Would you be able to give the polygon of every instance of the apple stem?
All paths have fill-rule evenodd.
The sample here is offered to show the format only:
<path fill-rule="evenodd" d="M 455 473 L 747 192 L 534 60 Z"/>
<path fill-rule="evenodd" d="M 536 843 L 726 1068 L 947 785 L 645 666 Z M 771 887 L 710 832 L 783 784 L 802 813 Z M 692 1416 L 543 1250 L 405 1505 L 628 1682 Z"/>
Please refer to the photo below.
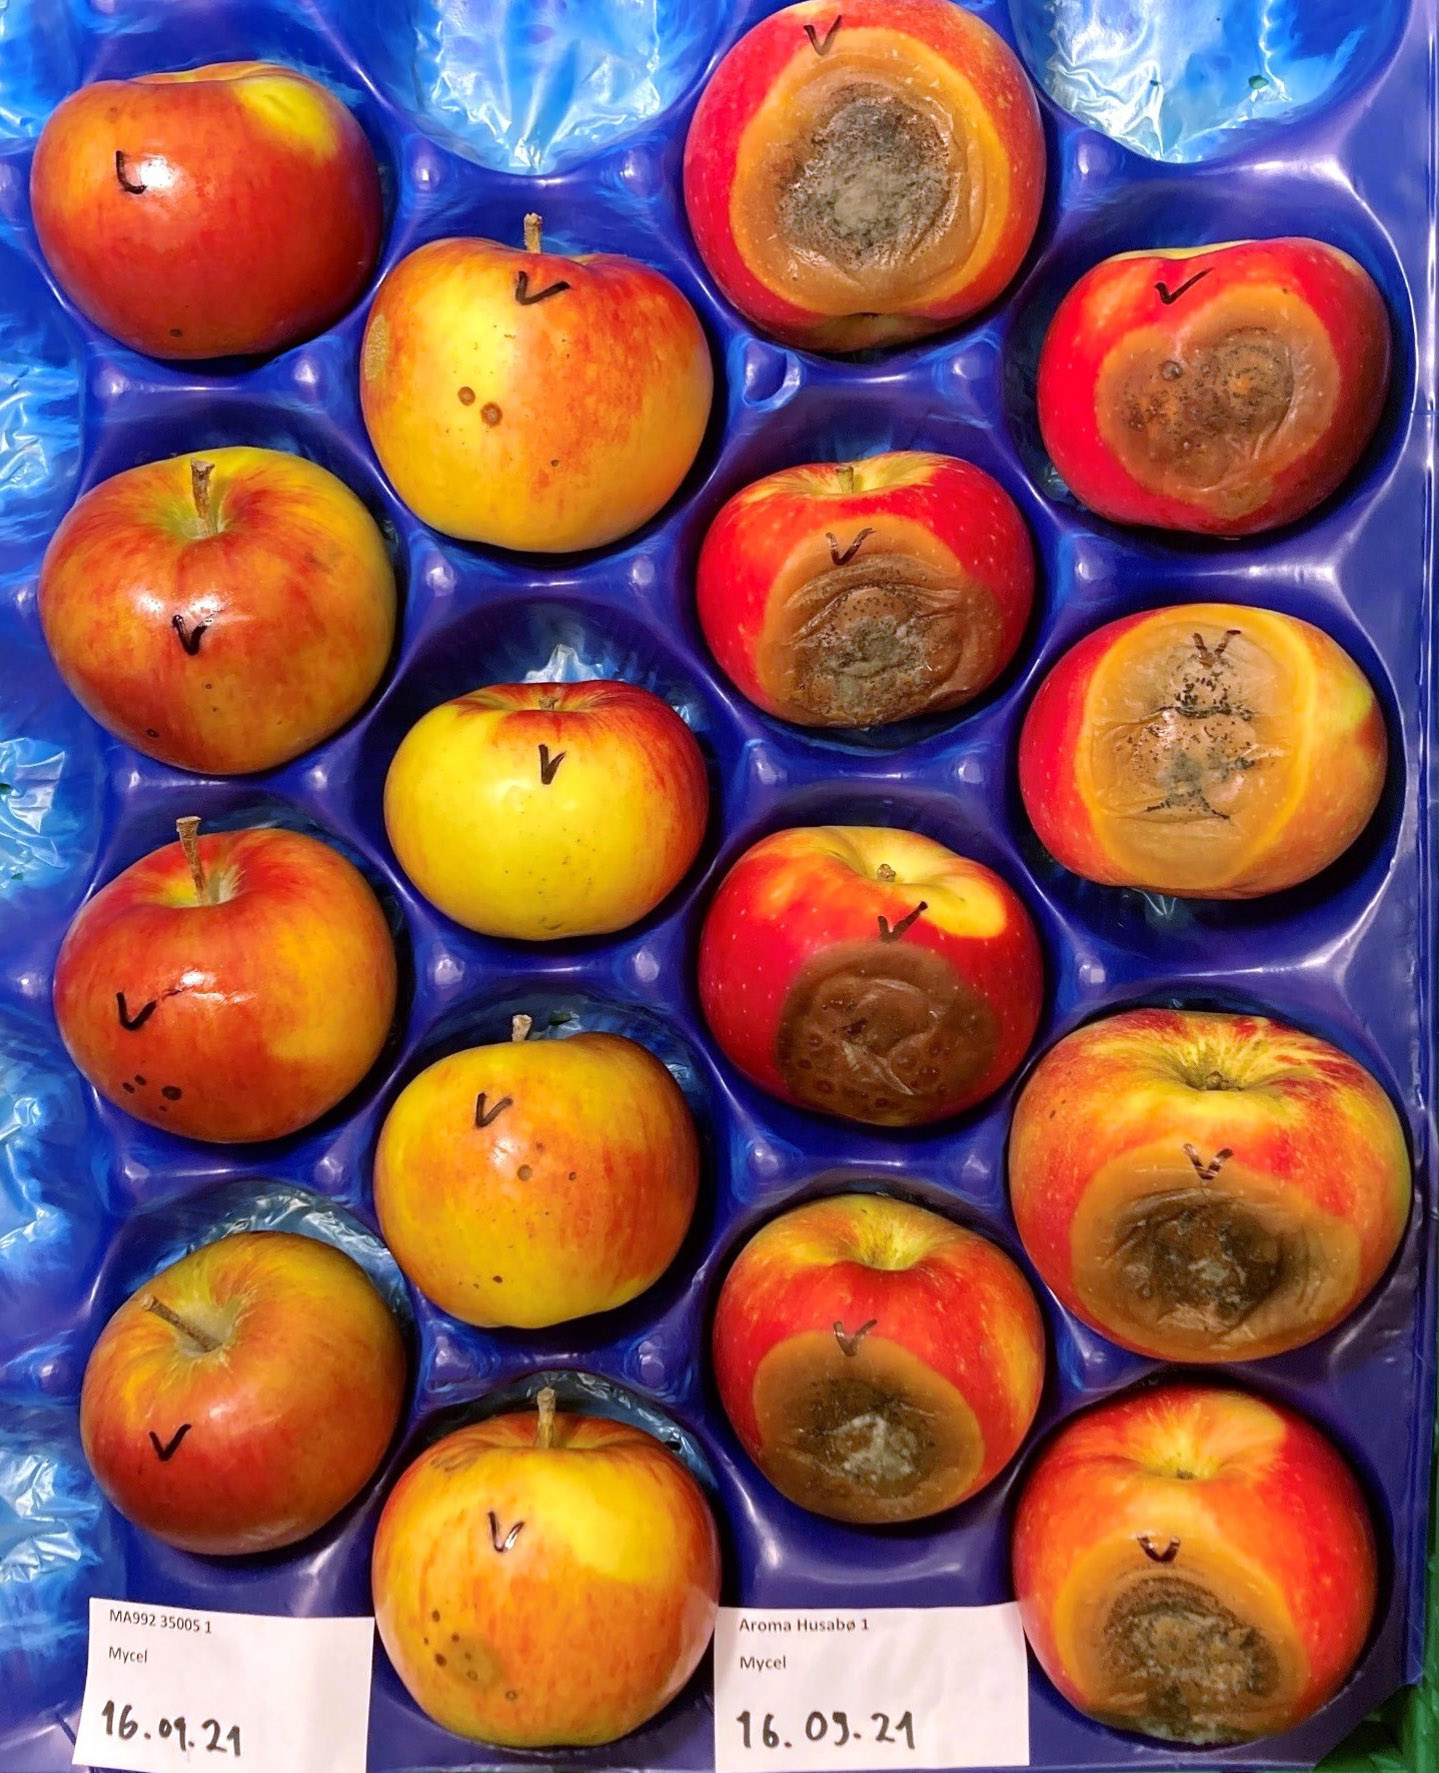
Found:
<path fill-rule="evenodd" d="M 897 877 L 894 869 L 888 863 L 881 863 L 876 870 L 876 879 L 887 884 L 894 882 Z"/>
<path fill-rule="evenodd" d="M 511 1030 L 511 1040 L 516 1043 L 523 1042 L 527 1039 L 531 1031 L 533 1024 L 532 1018 L 526 1014 L 519 1014 L 512 1017 Z"/>
<path fill-rule="evenodd" d="M 535 1442 L 537 1449 L 546 1450 L 553 1445 L 556 1408 L 556 1393 L 552 1387 L 546 1386 L 539 1391 L 536 1400 L 538 1411 L 538 1419 Z"/>
<path fill-rule="evenodd" d="M 173 1328 L 191 1339 L 203 1353 L 216 1352 L 221 1346 L 220 1340 L 191 1324 L 152 1294 L 145 1299 L 144 1308 L 154 1313 Z"/>
<path fill-rule="evenodd" d="M 206 534 L 217 534 L 211 508 L 209 486 L 214 467 L 212 462 L 195 458 L 190 460 L 192 500 L 196 511 Z"/>
<path fill-rule="evenodd" d="M 525 215 L 523 224 L 525 251 L 537 254 L 542 251 L 542 218 L 538 213 L 530 212 Z"/>
<path fill-rule="evenodd" d="M 180 842 L 194 882 L 198 903 L 215 903 L 212 887 L 206 876 L 199 853 L 197 833 L 202 820 L 197 816 L 188 816 L 177 819 L 177 830 Z"/>
<path fill-rule="evenodd" d="M 838 464 L 836 468 L 840 491 L 847 496 L 855 491 L 855 467 L 850 463 Z"/>

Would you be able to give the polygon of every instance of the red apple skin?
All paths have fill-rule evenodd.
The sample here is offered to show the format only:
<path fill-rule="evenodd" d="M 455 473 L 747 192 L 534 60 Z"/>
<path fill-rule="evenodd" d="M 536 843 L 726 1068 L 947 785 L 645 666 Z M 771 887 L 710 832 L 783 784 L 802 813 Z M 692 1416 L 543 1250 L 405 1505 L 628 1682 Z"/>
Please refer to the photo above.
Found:
<path fill-rule="evenodd" d="M 687 136 L 684 161 L 684 198 L 694 242 L 720 289 L 747 320 L 783 342 L 822 352 L 843 352 L 914 339 L 956 324 L 998 297 L 1020 266 L 1037 226 L 1045 179 L 1045 143 L 1035 94 L 1016 55 L 994 31 L 964 9 L 940 0 L 846 0 L 835 33 L 836 8 L 826 0 L 803 0 L 760 21 L 726 55 L 703 93 Z M 927 267 L 916 287 L 846 304 L 831 300 L 820 307 L 778 287 L 780 267 L 766 279 L 736 234 L 736 185 L 773 136 L 807 77 L 838 78 L 854 55 L 854 80 L 868 85 L 883 71 L 889 89 L 913 90 L 922 103 L 940 106 L 956 118 L 969 150 L 980 162 L 993 213 L 986 217 L 977 250 Z M 792 285 L 806 272 L 795 254 L 786 281 Z M 828 42 L 822 55 L 806 28 Z M 973 105 L 977 128 L 966 116 Z"/>
<path fill-rule="evenodd" d="M 1092 268 L 1065 297 L 1047 331 L 1038 366 L 1037 399 L 1041 432 L 1055 467 L 1077 499 L 1114 522 L 1230 536 L 1248 535 L 1293 521 L 1307 514 L 1342 483 L 1363 453 L 1383 410 L 1390 376 L 1391 328 L 1382 297 L 1371 278 L 1348 254 L 1311 238 L 1279 238 L 1165 252 L 1120 254 Z M 1228 401 L 1211 386 L 1187 390 L 1202 366 L 1185 358 L 1209 332 L 1216 343 L 1236 330 L 1279 337 L 1286 366 L 1262 413 L 1254 375 L 1266 366 L 1254 357 L 1230 366 L 1238 381 Z M 1131 353 L 1153 348 L 1184 367 L 1165 397 L 1183 415 L 1171 431 L 1141 411 L 1154 397 L 1137 391 L 1133 410 L 1110 385 Z M 1156 449 L 1169 449 L 1177 468 L 1123 459 L 1129 445 L 1142 452 L 1155 424 Z M 1232 455 L 1217 455 L 1214 437 L 1237 424 Z M 1246 412 L 1258 428 L 1251 438 L 1243 435 Z M 1227 373 L 1221 355 L 1214 366 L 1221 381 Z"/>
<path fill-rule="evenodd" d="M 1014 1589 L 1028 1641 L 1041 1667 L 1072 1705 L 1108 1725 L 1170 1740 L 1207 1744 L 1248 1740 L 1292 1729 L 1329 1701 L 1355 1664 L 1371 1627 L 1377 1588 L 1375 1534 L 1361 1489 L 1340 1454 L 1317 1430 L 1291 1412 L 1239 1391 L 1167 1384 L 1111 1400 L 1069 1421 L 1048 1444 L 1027 1477 L 1015 1517 L 1012 1547 Z M 1153 1617 L 1151 1679 L 1126 1675 L 1124 1654 L 1114 1657 L 1115 1628 L 1127 1610 Z M 1174 1657 L 1186 1650 L 1199 1676 L 1175 1680 Z"/>
<path fill-rule="evenodd" d="M 181 1258 L 130 1297 L 103 1329 L 87 1364 L 79 1409 L 84 1453 L 106 1497 L 126 1518 L 171 1546 L 196 1554 L 230 1556 L 278 1550 L 308 1537 L 340 1512 L 373 1476 L 397 1427 L 405 1393 L 407 1364 L 404 1343 L 393 1315 L 358 1264 L 330 1244 L 288 1232 L 228 1235 Z M 157 1303 L 181 1321 L 169 1322 L 154 1308 Z"/>
<path fill-rule="evenodd" d="M 380 184 L 374 155 L 358 122 L 327 89 L 293 69 L 260 62 L 236 62 L 91 84 L 60 103 L 40 134 L 31 171 L 31 205 L 39 244 L 61 288 L 94 323 L 129 347 L 159 358 L 182 360 L 273 352 L 319 332 L 357 300 L 377 259 L 382 223 Z"/>
<path fill-rule="evenodd" d="M 917 1125 L 953 1116 L 997 1090 L 1017 1067 L 1037 1027 L 1043 995 L 1043 962 L 1037 933 L 1021 901 L 995 873 L 918 834 L 888 828 L 828 826 L 785 830 L 759 841 L 734 864 L 711 903 L 701 933 L 698 982 L 702 1009 L 721 1050 L 752 1082 L 786 1102 L 872 1125 Z"/>
<path fill-rule="evenodd" d="M 701 547 L 695 584 L 700 624 L 718 663 L 743 694 L 769 714 L 803 725 L 864 727 L 959 707 L 988 687 L 1012 659 L 1028 622 L 1033 600 L 1034 554 L 1027 527 L 1010 497 L 991 476 L 963 461 L 931 452 L 897 451 L 846 464 L 808 464 L 767 476 L 740 491 L 720 510 Z M 849 646 L 864 669 L 852 682 L 832 667 L 837 654 Z M 914 644 L 898 645 L 895 636 L 915 629 Z M 881 655 L 890 660 L 883 673 L 874 669 Z"/>
<path fill-rule="evenodd" d="M 745 1245 L 722 1286 L 712 1332 L 714 1370 L 724 1410 L 751 1459 L 791 1500 L 833 1518 L 870 1524 L 921 1518 L 964 1501 L 992 1481 L 1019 1449 L 1038 1408 L 1045 1367 L 1045 1326 L 1032 1292 L 1018 1268 L 995 1244 L 931 1211 L 878 1195 L 847 1195 L 812 1201 L 770 1220 Z M 830 1435 L 839 1438 L 841 1463 L 853 1456 L 855 1417 L 871 1418 L 880 1396 L 891 1399 L 901 1428 L 914 1429 L 923 1446 L 917 1457 L 904 1453 L 878 1478 L 857 1482 L 803 1445 L 809 1423 L 857 1385 L 861 1389 L 835 1413 Z"/>
<path fill-rule="evenodd" d="M 38 606 L 47 642 L 67 685 L 95 719 L 135 749 L 179 768 L 215 776 L 264 770 L 291 760 L 332 734 L 361 708 L 385 669 L 395 637 L 395 580 L 379 529 L 359 499 L 338 479 L 305 458 L 265 449 L 224 448 L 139 466 L 100 483 L 72 506 L 46 550 Z"/>
<path fill-rule="evenodd" d="M 54 1009 L 59 1030 L 77 1067 L 104 1097 L 138 1119 L 192 1139 L 241 1143 L 277 1138 L 308 1125 L 350 1092 L 376 1060 L 394 1017 L 398 977 L 393 943 L 381 906 L 358 870 L 330 846 L 311 836 L 277 827 L 202 834 L 198 859 L 220 902 L 201 904 L 180 843 L 154 850 L 97 891 L 76 915 L 60 949 L 54 976 Z"/>

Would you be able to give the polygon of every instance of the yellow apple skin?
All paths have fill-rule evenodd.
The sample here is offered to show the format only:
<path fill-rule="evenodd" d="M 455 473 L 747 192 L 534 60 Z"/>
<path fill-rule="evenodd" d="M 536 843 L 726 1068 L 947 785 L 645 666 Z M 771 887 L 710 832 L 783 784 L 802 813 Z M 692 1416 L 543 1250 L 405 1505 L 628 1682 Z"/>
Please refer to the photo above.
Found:
<path fill-rule="evenodd" d="M 406 734 L 390 766 L 384 792 L 385 823 L 396 858 L 419 892 L 456 922 L 488 936 L 535 941 L 614 932 L 644 917 L 681 881 L 697 854 L 707 820 L 708 790 L 703 755 L 682 719 L 659 697 L 623 682 L 505 684 L 479 690 L 431 710 Z"/>
<path fill-rule="evenodd" d="M 635 530 L 667 502 L 691 466 L 707 426 L 714 385 L 709 348 L 694 309 L 674 285 L 649 267 L 613 254 L 571 258 L 539 251 L 537 224 L 531 234 L 537 250 L 516 250 L 489 239 L 451 238 L 430 242 L 401 260 L 382 282 L 372 307 L 362 346 L 360 388 L 364 419 L 379 459 L 397 492 L 421 520 L 450 536 L 523 551 L 569 551 L 599 547 Z"/>
<path fill-rule="evenodd" d="M 387 1502 L 376 1533 L 371 1576 L 380 1639 L 405 1686 L 429 1717 L 460 1735 L 508 1747 L 576 1746 L 608 1743 L 634 1730 L 668 1703 L 691 1676 L 713 1635 L 721 1558 L 713 1515 L 696 1481 L 655 1439 L 626 1424 L 582 1416 L 558 1416 L 549 1448 L 537 1444 L 537 1416 L 527 1412 L 496 1417 L 466 1427 L 433 1444 L 405 1471 Z"/>
<path fill-rule="evenodd" d="M 698 1189 L 699 1141 L 684 1096 L 664 1065 L 637 1043 L 613 1034 L 583 1033 L 564 1039 L 518 1040 L 474 1048 L 440 1059 L 411 1081 L 393 1105 L 381 1131 L 374 1168 L 374 1199 L 383 1234 L 406 1276 L 447 1314 L 483 1327 L 541 1327 L 617 1307 L 644 1292 L 668 1268 L 688 1229 Z"/>

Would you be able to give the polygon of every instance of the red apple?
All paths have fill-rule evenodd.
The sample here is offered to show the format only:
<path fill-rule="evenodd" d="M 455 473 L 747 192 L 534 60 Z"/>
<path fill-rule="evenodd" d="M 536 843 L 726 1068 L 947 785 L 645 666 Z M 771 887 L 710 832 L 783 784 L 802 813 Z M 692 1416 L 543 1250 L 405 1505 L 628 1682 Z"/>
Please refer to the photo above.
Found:
<path fill-rule="evenodd" d="M 539 1392 L 539 1414 L 512 1413 L 471 1424 L 432 1444 L 403 1474 L 386 1504 L 376 1533 L 372 1570 L 376 1622 L 386 1651 L 414 1701 L 438 1724 L 461 1735 L 512 1748 L 585 1746 L 614 1742 L 660 1711 L 690 1678 L 710 1641 L 717 1610 L 721 1558 L 714 1520 L 702 1491 L 684 1467 L 652 1437 L 618 1421 L 554 1413 L 554 1392 Z"/>
<path fill-rule="evenodd" d="M 152 463 L 117 475 L 86 493 L 67 514 L 46 551 L 38 605 L 48 645 L 69 688 L 100 723 L 139 751 L 179 767 L 210 775 L 267 770 L 294 758 L 332 734 L 361 708 L 380 678 L 394 642 L 395 581 L 379 529 L 359 499 L 340 480 L 304 458 L 265 449 L 224 448 Z"/>
<path fill-rule="evenodd" d="M 364 337 L 360 376 L 363 416 L 377 456 L 399 495 L 422 521 L 450 536 L 525 551 L 568 551 L 600 547 L 640 527 L 671 498 L 692 465 L 708 423 L 714 378 L 707 341 L 689 301 L 667 278 L 644 264 L 609 253 L 571 257 L 541 251 L 540 216 L 529 215 L 523 251 L 486 239 L 447 238 L 419 246 L 387 274 L 373 302 Z"/>
<path fill-rule="evenodd" d="M 720 1397 L 735 1432 L 765 1477 L 795 1503 L 832 1519 L 867 1524 L 915 1520 L 957 1505 L 988 1484 L 1019 1450 L 1039 1404 L 1045 1365 L 1044 1321 L 1022 1272 L 996 1245 L 934 1213 L 884 1196 L 861 1194 L 816 1200 L 784 1213 L 761 1228 L 743 1248 L 722 1287 L 713 1328 L 713 1358 Z"/>
<path fill-rule="evenodd" d="M 1042 842 L 1061 864 L 1093 881 L 1197 898 L 1232 899 L 1265 895 L 1302 882 L 1332 863 L 1365 828 L 1382 795 L 1388 758 L 1384 719 L 1371 685 L 1351 657 L 1319 629 L 1290 616 L 1236 604 L 1186 604 L 1121 618 L 1095 631 L 1064 654 L 1042 683 L 1024 721 L 1019 744 L 1019 783 L 1026 810 Z"/>
<path fill-rule="evenodd" d="M 1045 444 L 1065 484 L 1089 508 L 1117 522 L 1234 536 L 1254 533 L 1303 517 L 1339 486 L 1362 455 L 1384 407 L 1390 372 L 1391 328 L 1382 297 L 1368 273 L 1346 253 L 1315 239 L 1281 238 L 1157 252 L 1135 251 L 1105 260 L 1081 278 L 1061 303 L 1044 340 L 1038 370 L 1038 413 Z"/>
<path fill-rule="evenodd" d="M 1037 225 L 1045 178 L 1044 138 L 1035 95 L 1016 55 L 986 23 L 948 0 L 803 0 L 757 23 L 722 60 L 697 106 L 684 151 L 684 196 L 694 243 L 724 294 L 750 323 L 786 342 L 819 351 L 843 352 L 914 339 L 955 324 L 994 300 L 1018 271 Z"/>
<path fill-rule="evenodd" d="M 1366 1069 L 1325 1041 L 1262 1017 L 1142 1008 L 1109 1016 L 1072 1032 L 1039 1060 L 1016 1104 L 1009 1145 L 1010 1195 L 1020 1236 L 1044 1281 L 1067 1308 L 1116 1342 L 1157 1359 L 1210 1362 L 1260 1358 L 1302 1345 L 1323 1334 L 1354 1310 L 1386 1270 L 1408 1224 L 1413 1188 L 1405 1137 L 1389 1098 Z"/>
<path fill-rule="evenodd" d="M 314 1533 L 348 1504 L 374 1475 L 398 1424 L 406 1383 L 406 1353 L 394 1316 L 357 1263 L 329 1244 L 289 1232 L 228 1235 L 181 1258 L 136 1292 L 104 1326 L 86 1368 L 80 1408 L 82 1447 L 103 1492 L 127 1519 L 174 1547 L 210 1556 L 276 1551 Z"/>
<path fill-rule="evenodd" d="M 374 153 L 355 118 L 325 87 L 293 69 L 262 62 L 233 62 L 92 84 L 67 97 L 45 123 L 30 172 L 31 205 L 39 245 L 60 286 L 92 321 L 131 348 L 168 360 L 273 352 L 319 332 L 357 300 L 377 259 L 382 223 L 380 184 Z"/>
<path fill-rule="evenodd" d="M 534 941 L 614 932 L 644 917 L 674 889 L 696 858 L 708 816 L 708 785 L 703 755 L 684 721 L 657 695 L 622 681 L 494 685 L 433 708 L 408 732 L 391 763 L 383 792 L 386 827 L 399 864 L 422 894 L 456 922 L 487 935 Z"/>
<path fill-rule="evenodd" d="M 1360 1487 L 1340 1455 L 1320 1433 L 1292 1412 L 1237 1391 L 1170 1384 L 1108 1401 L 1066 1423 L 1035 1463 L 1019 1500 L 1013 1535 L 1013 1583 L 1029 1644 L 1042 1668 L 1072 1705 L 1110 1726 L 1172 1741 L 1205 1745 L 1247 1741 L 1294 1728 L 1331 1699 L 1357 1661 L 1372 1622 L 1377 1586 L 1374 1532 Z"/>
<path fill-rule="evenodd" d="M 202 1141 L 247 1142 L 276 1138 L 308 1125 L 350 1092 L 376 1060 L 393 1019 L 397 989 L 396 957 L 384 913 L 359 871 L 329 845 L 301 832 L 267 827 L 194 836 L 199 819 L 181 820 L 182 842 L 153 851 L 98 890 L 75 916 L 54 967 L 54 1008 L 59 1030 L 76 1065 L 104 1097 L 143 1121 Z"/>
<path fill-rule="evenodd" d="M 1034 557 L 1028 530 L 1012 500 L 992 477 L 962 461 L 934 453 L 901 450 L 852 463 L 806 465 L 767 476 L 740 491 L 720 510 L 700 550 L 696 588 L 700 623 L 717 661 L 744 694 L 773 716 L 811 727 L 870 727 L 960 707 L 992 683 L 1010 661 L 1024 632 L 1033 599 Z"/>
<path fill-rule="evenodd" d="M 450 1316 L 481 1326 L 543 1327 L 616 1307 L 643 1293 L 669 1266 L 690 1226 L 699 1180 L 699 1140 L 683 1094 L 666 1067 L 636 1042 L 609 1033 L 580 1033 L 565 1039 L 529 1039 L 530 1017 L 518 1016 L 510 1043 L 471 1048 L 432 1063 L 401 1091 L 382 1127 L 374 1165 L 374 1202 L 383 1235 L 408 1279 Z"/>
<path fill-rule="evenodd" d="M 753 845 L 729 871 L 702 925 L 698 987 L 703 1012 L 724 1054 L 750 1079 L 784 1101 L 875 1126 L 917 1125 L 952 1116 L 997 1090 L 1018 1066 L 1039 1022 L 1044 970 L 1037 933 L 1021 901 L 995 873 L 918 834 L 887 828 L 829 826 L 783 830 Z"/>

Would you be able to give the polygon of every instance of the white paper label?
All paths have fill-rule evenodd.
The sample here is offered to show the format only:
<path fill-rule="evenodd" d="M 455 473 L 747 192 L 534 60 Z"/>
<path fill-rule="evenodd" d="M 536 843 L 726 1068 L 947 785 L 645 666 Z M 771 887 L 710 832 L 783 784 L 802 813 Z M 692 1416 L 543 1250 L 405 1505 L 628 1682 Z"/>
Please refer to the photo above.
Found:
<path fill-rule="evenodd" d="M 715 1638 L 715 1756 L 717 1773 L 825 1773 L 832 1769 L 1007 1767 L 1029 1765 L 1029 1698 L 1025 1643 L 1015 1603 L 976 1608 L 787 1610 L 720 1608 Z"/>
<path fill-rule="evenodd" d="M 87 1677 L 73 1759 L 76 1765 L 138 1773 L 365 1773 L 374 1629 L 372 1617 L 319 1619 L 195 1611 L 124 1601 L 91 1599 Z"/>

